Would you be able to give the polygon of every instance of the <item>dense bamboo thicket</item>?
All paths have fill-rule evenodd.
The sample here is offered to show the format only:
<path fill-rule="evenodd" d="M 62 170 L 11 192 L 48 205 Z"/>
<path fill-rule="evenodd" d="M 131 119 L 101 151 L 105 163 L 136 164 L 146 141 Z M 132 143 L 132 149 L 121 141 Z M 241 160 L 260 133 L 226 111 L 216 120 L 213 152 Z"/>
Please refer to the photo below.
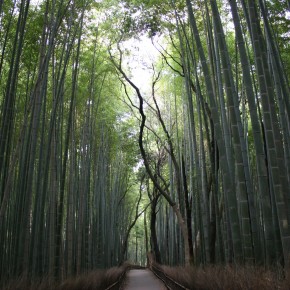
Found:
<path fill-rule="evenodd" d="M 176 11 L 178 35 L 180 46 L 182 69 L 184 75 L 186 88 L 183 101 L 185 105 L 186 125 L 181 142 L 185 145 L 183 150 L 176 146 L 182 164 L 185 158 L 187 171 L 179 173 L 184 180 L 185 176 L 197 176 L 191 182 L 191 191 L 184 190 L 183 195 L 192 201 L 195 216 L 189 216 L 185 210 L 184 220 L 190 218 L 194 227 L 192 248 L 195 254 L 194 258 L 196 263 L 212 263 L 219 262 L 252 263 L 272 265 L 283 264 L 289 265 L 289 176 L 289 113 L 287 108 L 289 101 L 289 84 L 274 33 L 270 24 L 265 1 L 259 1 L 259 5 L 254 1 L 241 2 L 230 1 L 226 8 L 232 17 L 233 27 L 227 27 L 222 16 L 222 7 L 218 7 L 216 1 L 205 1 L 202 7 L 187 1 L 188 25 Z M 201 7 L 203 22 L 197 19 Z M 200 24 L 204 27 L 205 33 L 200 31 Z M 186 210 L 186 202 L 179 205 Z"/>
<path fill-rule="evenodd" d="M 121 249 L 130 219 L 130 212 L 125 209 L 128 198 L 128 191 L 132 183 L 130 174 L 134 161 L 124 148 L 130 144 L 125 122 L 117 127 L 116 123 L 123 114 L 120 103 L 117 99 L 120 94 L 111 65 L 106 59 L 106 50 L 99 40 L 99 35 L 95 26 L 90 26 L 89 10 L 93 8 L 93 1 L 44 1 L 37 6 L 25 1 L 5 1 L 1 7 L 0 15 L 1 39 L 1 72 L 0 178 L 0 198 L 1 202 L 0 217 L 0 275 L 2 280 L 25 274 L 29 277 L 48 276 L 63 278 L 98 268 L 110 267 L 121 262 Z"/>
<path fill-rule="evenodd" d="M 0 280 L 4 281 L 22 275 L 33 278 L 47 276 L 60 280 L 95 269 L 117 265 L 129 257 L 139 263 L 146 263 L 146 253 L 151 250 L 157 263 L 196 265 L 228 263 L 286 267 L 290 266 L 290 144 L 289 36 L 290 21 L 287 1 L 245 0 L 231 1 L 199 0 L 141 1 L 45 0 L 41 1 L 9 0 L 0 3 Z M 132 50 L 146 37 L 152 41 L 150 48 L 159 54 L 154 60 L 141 59 L 138 64 Z M 149 83 L 135 81 L 142 76 L 135 66 L 143 67 L 150 75 Z"/>

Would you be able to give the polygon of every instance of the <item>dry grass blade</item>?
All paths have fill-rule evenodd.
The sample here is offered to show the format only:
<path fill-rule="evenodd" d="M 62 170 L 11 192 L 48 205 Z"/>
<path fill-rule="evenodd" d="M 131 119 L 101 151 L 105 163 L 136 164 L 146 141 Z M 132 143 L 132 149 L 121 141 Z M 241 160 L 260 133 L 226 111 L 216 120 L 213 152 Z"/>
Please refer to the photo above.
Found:
<path fill-rule="evenodd" d="M 246 266 L 208 266 L 203 268 L 187 267 L 179 267 L 159 266 L 164 272 L 168 276 L 182 285 L 189 289 L 196 290 L 276 290 L 290 290 L 290 271 L 284 271 L 282 276 L 280 269 L 266 270 L 262 267 Z"/>
<path fill-rule="evenodd" d="M 100 269 L 84 274 L 80 275 L 76 277 L 72 277 L 65 280 L 58 284 L 48 277 L 31 281 L 24 276 L 18 278 L 10 281 L 0 288 L 2 290 L 104 290 L 117 281 L 118 281 L 130 266 L 131 265 L 127 263 L 119 267 L 115 267 L 105 270 L 100 270 Z"/>

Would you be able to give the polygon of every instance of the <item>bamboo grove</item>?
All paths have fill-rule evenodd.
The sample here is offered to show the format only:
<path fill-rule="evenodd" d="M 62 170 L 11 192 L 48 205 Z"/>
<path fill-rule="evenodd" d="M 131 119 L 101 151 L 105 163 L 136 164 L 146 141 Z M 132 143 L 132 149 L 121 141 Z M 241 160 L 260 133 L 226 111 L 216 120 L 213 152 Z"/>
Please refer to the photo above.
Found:
<path fill-rule="evenodd" d="M 119 264 L 128 258 L 145 261 L 146 251 L 152 251 L 157 262 L 165 264 L 192 264 L 196 265 L 227 263 L 290 267 L 290 105 L 289 74 L 290 70 L 289 47 L 289 3 L 285 1 L 248 0 L 228 1 L 201 0 L 133 1 L 45 0 L 37 3 L 28 0 L 0 1 L 0 276 L 2 280 L 21 275 L 35 277 L 47 275 L 59 279 L 91 270 Z M 130 53 L 125 43 L 146 33 L 158 52 L 158 60 L 151 65 L 152 79 L 149 91 L 136 84 L 126 60 Z"/>
<path fill-rule="evenodd" d="M 23 274 L 33 276 L 49 275 L 60 278 L 79 273 L 98 267 L 109 267 L 118 263 L 121 253 L 121 242 L 128 223 L 129 213 L 124 209 L 128 188 L 130 184 L 130 156 L 121 148 L 128 145 L 121 144 L 126 137 L 126 128 L 118 129 L 113 126 L 121 113 L 113 109 L 109 102 L 118 96 L 110 63 L 105 58 L 106 51 L 99 43 L 96 27 L 87 27 L 84 21 L 92 3 L 85 1 L 76 2 L 68 1 L 45 1 L 39 6 L 29 5 L 29 1 L 6 1 L 1 8 L 1 138 L 1 211 L 0 215 L 1 233 L 0 272 L 3 279 Z"/>

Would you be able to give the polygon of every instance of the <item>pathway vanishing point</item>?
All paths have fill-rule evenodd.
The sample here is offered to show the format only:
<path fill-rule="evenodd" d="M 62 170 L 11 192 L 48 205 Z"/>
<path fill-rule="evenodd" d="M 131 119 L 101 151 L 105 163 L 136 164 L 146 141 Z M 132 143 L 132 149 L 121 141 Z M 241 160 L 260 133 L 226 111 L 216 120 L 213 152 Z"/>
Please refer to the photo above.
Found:
<path fill-rule="evenodd" d="M 154 275 L 150 270 L 146 269 L 144 270 L 131 270 L 127 273 L 125 283 L 124 290 L 166 290 L 166 288 L 162 282 L 154 276 Z"/>

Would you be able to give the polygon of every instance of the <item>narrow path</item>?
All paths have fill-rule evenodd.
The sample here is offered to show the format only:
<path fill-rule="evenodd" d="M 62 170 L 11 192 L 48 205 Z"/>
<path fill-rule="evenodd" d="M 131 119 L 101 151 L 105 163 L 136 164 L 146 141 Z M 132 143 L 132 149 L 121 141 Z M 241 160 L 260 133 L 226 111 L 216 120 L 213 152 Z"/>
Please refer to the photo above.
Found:
<path fill-rule="evenodd" d="M 122 289 L 127 290 L 165 290 L 167 289 L 162 282 L 162 281 L 158 280 L 150 270 L 146 269 L 144 270 L 131 270 L 127 273 L 124 288 Z"/>

